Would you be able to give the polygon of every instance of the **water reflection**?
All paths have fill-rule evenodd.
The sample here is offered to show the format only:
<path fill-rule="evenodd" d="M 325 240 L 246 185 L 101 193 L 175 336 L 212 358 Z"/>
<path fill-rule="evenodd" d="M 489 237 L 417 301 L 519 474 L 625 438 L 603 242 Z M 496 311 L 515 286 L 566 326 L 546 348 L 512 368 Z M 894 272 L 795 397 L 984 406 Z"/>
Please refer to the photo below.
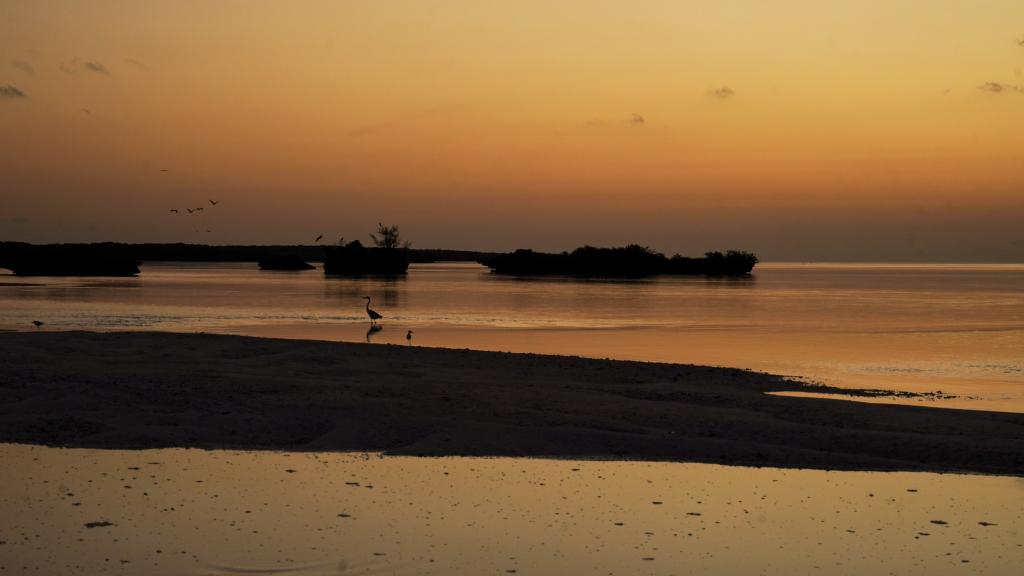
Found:
<path fill-rule="evenodd" d="M 379 332 L 383 330 L 383 326 L 379 324 L 370 324 L 366 332 L 365 337 L 366 342 L 370 344 L 372 336 Z"/>
<path fill-rule="evenodd" d="M 382 303 L 385 307 L 394 308 L 401 306 L 404 292 L 407 288 L 407 276 L 348 277 L 326 276 L 323 293 L 328 300 L 335 301 L 341 306 L 348 306 L 353 302 L 360 302 L 365 296 L 369 296 L 376 302 Z"/>

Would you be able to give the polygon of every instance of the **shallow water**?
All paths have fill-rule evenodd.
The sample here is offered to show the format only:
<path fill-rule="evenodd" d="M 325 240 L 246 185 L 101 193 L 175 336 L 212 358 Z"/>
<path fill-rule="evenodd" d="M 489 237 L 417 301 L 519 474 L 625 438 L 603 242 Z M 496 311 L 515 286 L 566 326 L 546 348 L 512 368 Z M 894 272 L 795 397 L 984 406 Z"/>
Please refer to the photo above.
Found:
<path fill-rule="evenodd" d="M 497 276 L 474 264 L 414 265 L 406 279 L 327 279 L 318 271 L 296 273 L 260 272 L 251 264 L 185 264 L 149 263 L 137 279 L 20 278 L 0 275 L 0 328 L 31 329 L 31 320 L 46 321 L 44 329 L 208 331 L 251 335 L 406 344 L 405 334 L 411 328 L 415 345 L 570 354 L 586 356 L 721 365 L 762 370 L 845 386 L 952 392 L 960 397 L 930 405 L 1016 411 L 1024 409 L 1024 265 L 768 264 L 759 265 L 751 279 L 686 278 L 608 281 L 560 278 L 522 279 Z M 373 308 L 385 315 L 378 332 L 368 331 L 363 296 L 373 296 Z"/>
<path fill-rule="evenodd" d="M 548 575 L 581 574 L 885 574 L 942 576 L 948 574 L 1015 574 L 1024 561 L 1024 508 L 1010 504 L 1024 499 L 1024 484 L 1019 478 L 911 473 L 832 472 L 731 467 L 698 464 L 507 459 L 381 457 L 377 455 L 171 450 L 113 451 L 49 448 L 0 444 L 0 458 L 5 462 L 0 496 L 0 573 L 165 574 L 512 574 Z"/>

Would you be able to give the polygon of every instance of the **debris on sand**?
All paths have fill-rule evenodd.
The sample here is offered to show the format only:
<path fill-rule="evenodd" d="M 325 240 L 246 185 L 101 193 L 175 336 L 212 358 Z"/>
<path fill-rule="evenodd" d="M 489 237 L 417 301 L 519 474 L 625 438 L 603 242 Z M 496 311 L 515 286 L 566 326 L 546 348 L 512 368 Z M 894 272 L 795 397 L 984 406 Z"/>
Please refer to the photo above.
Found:
<path fill-rule="evenodd" d="M 84 524 L 85 527 L 88 528 L 107 527 L 116 525 L 114 523 L 107 521 L 95 521 L 93 522 L 89 522 Z"/>

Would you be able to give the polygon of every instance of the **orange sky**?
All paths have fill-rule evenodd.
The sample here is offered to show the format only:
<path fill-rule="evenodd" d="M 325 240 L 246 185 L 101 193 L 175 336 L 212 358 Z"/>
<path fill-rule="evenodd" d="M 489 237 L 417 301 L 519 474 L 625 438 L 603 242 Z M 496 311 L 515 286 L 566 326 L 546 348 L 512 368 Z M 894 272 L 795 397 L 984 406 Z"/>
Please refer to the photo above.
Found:
<path fill-rule="evenodd" d="M 968 260 L 1024 261 L 1024 4 L 1018 0 L 926 3 L 902 0 L 843 3 L 796 0 L 609 2 L 358 1 L 0 2 L 0 238 L 39 241 L 119 240 L 233 243 L 310 242 L 316 235 L 361 237 L 379 221 L 396 223 L 420 247 L 568 249 L 580 244 L 646 243 L 669 253 L 736 247 L 752 250 L 769 259 Z M 222 200 L 218 207 L 193 216 L 170 216 L 168 209 L 202 205 L 208 197 Z"/>

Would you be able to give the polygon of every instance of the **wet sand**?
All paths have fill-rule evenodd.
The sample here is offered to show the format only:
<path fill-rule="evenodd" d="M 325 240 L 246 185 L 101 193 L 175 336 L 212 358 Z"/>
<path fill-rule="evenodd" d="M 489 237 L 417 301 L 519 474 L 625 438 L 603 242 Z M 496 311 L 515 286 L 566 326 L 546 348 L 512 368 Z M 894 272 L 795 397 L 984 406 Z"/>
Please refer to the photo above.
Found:
<path fill-rule="evenodd" d="M 955 471 L 1024 475 L 1024 414 L 859 403 L 835 399 L 780 396 L 772 392 L 809 390 L 805 384 L 766 374 L 724 368 L 584 359 L 571 357 L 224 336 L 157 333 L 0 333 L 0 441 L 91 448 L 150 448 L 183 447 L 328 451 L 362 451 L 421 456 L 470 455 L 679 461 L 822 469 Z"/>
<path fill-rule="evenodd" d="M 927 473 L 833 472 L 693 464 L 493 458 L 382 458 L 375 454 L 244 452 L 175 449 L 132 451 L 51 448 L 0 444 L 5 469 L 0 487 L 0 574 L 163 574 L 186 575 L 291 574 L 302 575 L 403 574 L 633 575 L 638 574 L 781 575 L 1005 575 L 1018 573 L 1024 558 L 1024 507 L 1008 505 L 1024 498 L 1024 484 L 1019 478 Z"/>

